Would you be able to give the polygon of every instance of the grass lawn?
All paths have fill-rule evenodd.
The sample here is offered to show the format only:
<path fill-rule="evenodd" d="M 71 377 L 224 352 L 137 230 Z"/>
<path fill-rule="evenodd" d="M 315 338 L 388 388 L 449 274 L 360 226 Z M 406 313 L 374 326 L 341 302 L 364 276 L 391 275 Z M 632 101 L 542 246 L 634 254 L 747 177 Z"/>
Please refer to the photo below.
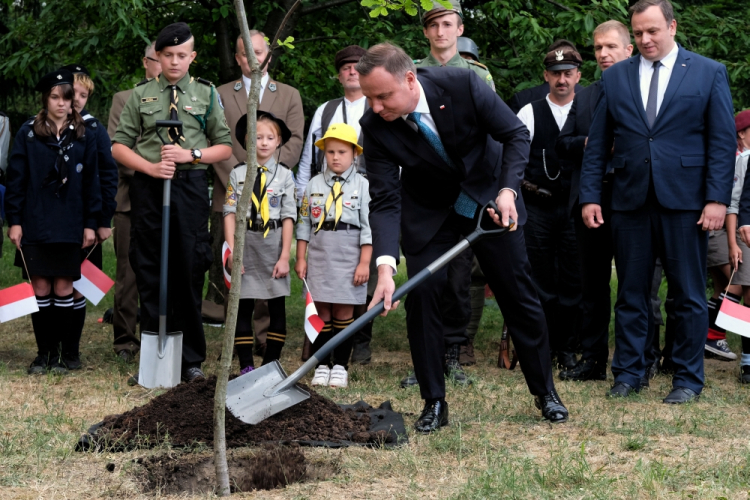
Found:
<path fill-rule="evenodd" d="M 479 364 L 468 369 L 475 383 L 468 388 L 448 386 L 451 424 L 433 436 L 410 435 L 410 444 L 394 450 L 346 449 L 303 449 L 309 460 L 329 463 L 335 472 L 329 479 L 294 484 L 284 489 L 234 495 L 243 498 L 315 499 L 364 498 L 534 498 L 606 499 L 674 498 L 747 499 L 750 494 L 750 420 L 748 413 L 748 391 L 737 383 L 738 364 L 706 360 L 706 387 L 699 403 L 673 407 L 660 403 L 671 387 L 671 378 L 660 374 L 642 394 L 621 402 L 603 398 L 612 380 L 583 383 L 558 382 L 557 389 L 570 411 L 570 422 L 552 427 L 542 421 L 519 371 L 502 371 L 495 367 L 502 318 L 495 304 L 486 308 L 477 340 Z M 168 447 L 124 453 L 79 454 L 72 450 L 80 434 L 105 415 L 122 412 L 149 401 L 157 392 L 125 385 L 127 375 L 138 368 L 119 361 L 111 350 L 112 328 L 96 321 L 112 303 L 112 292 L 96 308 L 90 305 L 82 342 L 83 370 L 66 376 L 29 377 L 25 371 L 34 356 L 35 346 L 29 316 L 0 325 L 0 499 L 30 499 L 145 498 L 133 473 L 133 459 L 156 454 L 181 453 Z M 374 405 L 390 399 L 395 410 L 403 413 L 409 430 L 422 406 L 418 389 L 401 390 L 397 384 L 410 368 L 403 307 L 385 319 L 376 320 L 373 364 L 351 369 L 349 389 L 320 391 L 337 402 L 352 403 L 362 399 Z M 289 332 L 281 361 L 289 373 L 298 367 L 303 333 L 300 282 L 294 279 L 292 296 L 287 301 Z M 12 266 L 13 251 L 6 238 L 0 273 L 0 289 L 20 282 L 20 271 Z M 222 329 L 207 327 L 208 355 L 205 372 L 216 373 Z M 111 241 L 105 247 L 106 272 L 115 276 Z M 730 347 L 740 352 L 738 336 L 730 335 Z M 197 447 L 189 453 L 210 453 Z"/>

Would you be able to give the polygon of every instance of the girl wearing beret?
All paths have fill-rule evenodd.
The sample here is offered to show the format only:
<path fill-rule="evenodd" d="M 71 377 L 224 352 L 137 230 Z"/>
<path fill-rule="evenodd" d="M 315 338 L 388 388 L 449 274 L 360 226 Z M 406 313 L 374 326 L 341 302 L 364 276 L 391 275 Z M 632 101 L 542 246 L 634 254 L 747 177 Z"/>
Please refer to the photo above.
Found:
<path fill-rule="evenodd" d="M 241 374 L 254 370 L 252 319 L 256 299 L 267 299 L 270 318 L 266 350 L 262 360 L 264 365 L 279 358 L 286 339 L 286 323 L 285 298 L 290 295 L 289 259 L 296 212 L 295 185 L 291 171 L 273 157 L 291 137 L 291 132 L 283 121 L 269 112 L 259 111 L 257 117 L 257 174 L 247 218 L 247 230 L 244 249 L 240 300 L 236 328 L 235 347 L 239 357 Z M 242 192 L 248 164 L 242 163 L 234 168 L 229 177 L 224 204 L 224 233 L 228 245 L 234 250 L 237 204 Z M 235 130 L 236 138 L 244 149 L 247 139 L 247 115 L 243 115 L 238 122 Z"/>
<path fill-rule="evenodd" d="M 73 281 L 80 278 L 81 248 L 92 245 L 101 211 L 101 195 L 98 175 L 95 136 L 86 132 L 84 121 L 74 107 L 73 75 L 69 71 L 62 69 L 45 75 L 35 89 L 41 93 L 42 108 L 36 116 L 21 127 L 16 135 L 8 167 L 6 210 L 9 223 L 8 236 L 16 247 L 15 265 L 23 269 L 24 278 L 30 278 L 39 308 L 31 317 L 38 350 L 37 355 L 28 370 L 29 375 L 48 372 L 63 373 L 68 371 L 61 352 L 61 343 L 64 339 L 66 325 L 74 324 L 73 299 Z"/>

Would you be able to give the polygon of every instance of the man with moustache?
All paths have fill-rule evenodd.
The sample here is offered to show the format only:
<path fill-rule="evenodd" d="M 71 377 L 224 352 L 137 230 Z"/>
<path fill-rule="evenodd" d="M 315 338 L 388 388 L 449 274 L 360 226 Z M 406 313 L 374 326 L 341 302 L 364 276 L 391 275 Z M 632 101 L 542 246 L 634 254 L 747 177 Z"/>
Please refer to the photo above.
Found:
<path fill-rule="evenodd" d="M 649 298 L 656 257 L 660 258 L 674 299 L 675 317 L 675 338 L 672 357 L 675 368 L 672 392 L 662 401 L 669 405 L 698 400 L 704 384 L 703 357 L 708 320 L 706 298 L 707 231 L 721 229 L 731 196 L 736 144 L 732 101 L 725 66 L 686 50 L 674 42 L 677 23 L 669 0 L 639 0 L 630 9 L 632 30 L 640 55 L 613 66 L 602 74 L 600 94 L 583 159 L 579 196 L 584 223 L 590 228 L 600 227 L 606 220 L 602 217 L 603 181 L 609 169 L 614 169 L 611 222 L 618 279 L 618 296 L 615 311 L 615 351 L 611 368 L 616 381 L 608 393 L 609 397 L 625 397 L 640 390 L 640 380 L 646 368 L 644 355 L 649 329 Z"/>
<path fill-rule="evenodd" d="M 582 352 L 581 358 L 575 366 L 560 372 L 560 379 L 577 381 L 594 380 L 605 380 L 608 357 L 608 345 L 611 304 L 610 297 L 611 264 L 613 256 L 612 236 L 609 225 L 594 229 L 586 228 L 579 213 L 579 189 L 582 161 L 596 104 L 600 95 L 601 82 L 597 81 L 576 94 L 564 126 L 556 142 L 556 152 L 566 175 L 571 177 L 568 209 L 574 220 L 581 266 L 582 304 L 582 320 L 579 335 Z M 597 65 L 604 72 L 613 65 L 630 57 L 633 49 L 627 27 L 619 21 L 611 20 L 597 26 L 593 32 L 594 49 Z M 608 172 L 603 181 L 601 204 L 605 220 L 610 220 L 613 172 Z"/>
<path fill-rule="evenodd" d="M 140 343 L 136 334 L 138 310 L 138 295 L 135 275 L 132 269 L 128 255 L 130 244 L 131 221 L 130 184 L 135 171 L 118 162 L 118 182 L 116 198 L 117 207 L 113 220 L 113 240 L 116 259 L 116 274 L 112 323 L 114 336 L 113 347 L 118 356 L 126 362 L 130 362 L 139 351 Z M 129 97 L 133 92 L 133 88 L 114 94 L 107 129 L 110 140 L 113 140 L 120 120 L 120 116 Z M 146 47 L 142 61 L 146 79 L 137 85 L 141 85 L 161 74 L 161 66 L 156 56 L 153 42 Z"/>
<path fill-rule="evenodd" d="M 237 37 L 235 59 L 242 72 L 241 79 L 219 86 L 217 89 L 231 133 L 233 143 L 231 156 L 226 160 L 214 164 L 214 180 L 212 200 L 212 211 L 221 214 L 229 175 L 235 166 L 246 161 L 246 152 L 235 138 L 235 127 L 240 118 L 247 113 L 247 103 L 251 82 L 251 72 L 241 36 Z M 271 79 L 268 74 L 270 63 L 263 68 L 258 110 L 270 112 L 285 122 L 292 133 L 292 137 L 281 147 L 280 162 L 292 169 L 299 160 L 302 148 L 304 128 L 304 116 L 301 98 L 298 89 Z M 263 356 L 266 344 L 266 335 L 270 320 L 266 300 L 256 300 L 254 319 L 255 352 Z M 250 30 L 250 36 L 253 52 L 259 64 L 264 61 L 270 49 L 263 33 L 256 30 Z M 212 235 L 215 241 L 224 241 L 223 224 L 219 223 L 212 227 Z M 221 266 L 222 258 L 214 254 L 214 265 Z M 214 245 L 214 251 L 220 251 L 220 246 Z"/>
<path fill-rule="evenodd" d="M 569 179 L 561 175 L 561 167 L 555 152 L 555 142 L 565 123 L 574 98 L 574 87 L 580 79 L 581 55 L 576 51 L 566 47 L 550 51 L 544 59 L 545 79 L 550 84 L 550 92 L 544 99 L 531 102 L 519 110 L 518 117 L 529 129 L 531 140 L 529 160 L 521 186 L 528 215 L 525 231 L 527 252 L 532 271 L 532 277 L 544 309 L 553 357 L 561 368 L 572 368 L 576 364 L 574 343 L 580 312 L 580 268 L 574 226 L 568 205 L 570 186 Z"/>

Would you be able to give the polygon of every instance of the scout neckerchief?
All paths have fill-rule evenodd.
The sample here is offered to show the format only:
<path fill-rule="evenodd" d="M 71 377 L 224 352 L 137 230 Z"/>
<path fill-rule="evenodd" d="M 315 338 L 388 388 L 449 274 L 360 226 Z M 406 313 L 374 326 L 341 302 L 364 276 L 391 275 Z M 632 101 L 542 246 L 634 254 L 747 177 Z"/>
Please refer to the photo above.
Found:
<path fill-rule="evenodd" d="M 57 196 L 67 182 L 68 178 L 68 170 L 67 163 L 69 159 L 67 152 L 73 146 L 72 142 L 77 138 L 76 132 L 73 124 L 69 124 L 63 128 L 59 139 L 53 134 L 44 138 L 44 142 L 48 147 L 59 150 L 53 166 L 43 180 L 43 186 L 49 185 L 56 182 L 57 186 L 55 192 Z"/>
<path fill-rule="evenodd" d="M 170 120 L 179 120 L 178 115 L 178 107 L 179 97 L 176 85 L 171 85 L 169 110 L 170 112 Z M 169 127 L 167 132 L 169 138 L 173 144 L 178 144 L 180 140 L 185 141 L 182 130 L 182 127 Z"/>
<path fill-rule="evenodd" d="M 254 224 L 259 213 L 262 221 L 264 233 L 263 236 L 265 239 L 270 229 L 270 211 L 267 193 L 267 187 L 274 179 L 278 170 L 278 166 L 273 172 L 273 176 L 270 182 L 266 182 L 267 178 L 266 174 L 270 169 L 265 166 L 258 166 L 256 179 L 253 188 L 251 214 L 251 223 Z"/>
<path fill-rule="evenodd" d="M 343 199 L 342 180 L 344 184 L 347 182 L 353 171 L 351 165 L 349 168 L 349 175 L 345 178 L 335 175 L 331 178 L 334 181 L 325 204 L 325 209 L 322 214 L 318 225 L 314 233 L 316 233 L 320 230 L 331 207 L 335 202 L 335 217 L 333 230 L 335 230 L 343 212 Z"/>

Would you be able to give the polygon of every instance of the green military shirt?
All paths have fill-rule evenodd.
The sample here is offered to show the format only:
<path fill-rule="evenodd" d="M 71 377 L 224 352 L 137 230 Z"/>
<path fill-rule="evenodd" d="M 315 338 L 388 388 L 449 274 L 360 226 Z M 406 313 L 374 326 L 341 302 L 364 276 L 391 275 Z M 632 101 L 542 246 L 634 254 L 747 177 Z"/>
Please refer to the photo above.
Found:
<path fill-rule="evenodd" d="M 170 102 L 169 89 L 170 85 L 166 78 L 161 75 L 137 86 L 132 93 L 123 109 L 113 141 L 134 149 L 139 156 L 152 163 L 161 162 L 161 149 L 163 144 L 156 132 L 155 121 L 170 119 L 169 106 Z M 183 138 L 179 145 L 186 150 L 203 149 L 209 146 L 220 145 L 232 146 L 231 135 L 218 94 L 211 83 L 201 79 L 195 80 L 187 73 L 176 85 L 178 89 L 178 118 L 183 124 Z M 206 169 L 207 164 L 176 164 L 177 170 Z M 158 131 L 165 140 L 169 140 L 166 128 Z"/>
<path fill-rule="evenodd" d="M 495 91 L 495 85 L 492 76 L 486 66 L 472 60 L 465 59 L 457 52 L 444 66 L 451 67 L 456 67 L 468 69 L 473 71 Z M 417 67 L 438 67 L 443 65 L 430 53 L 426 58 L 414 61 Z"/>

